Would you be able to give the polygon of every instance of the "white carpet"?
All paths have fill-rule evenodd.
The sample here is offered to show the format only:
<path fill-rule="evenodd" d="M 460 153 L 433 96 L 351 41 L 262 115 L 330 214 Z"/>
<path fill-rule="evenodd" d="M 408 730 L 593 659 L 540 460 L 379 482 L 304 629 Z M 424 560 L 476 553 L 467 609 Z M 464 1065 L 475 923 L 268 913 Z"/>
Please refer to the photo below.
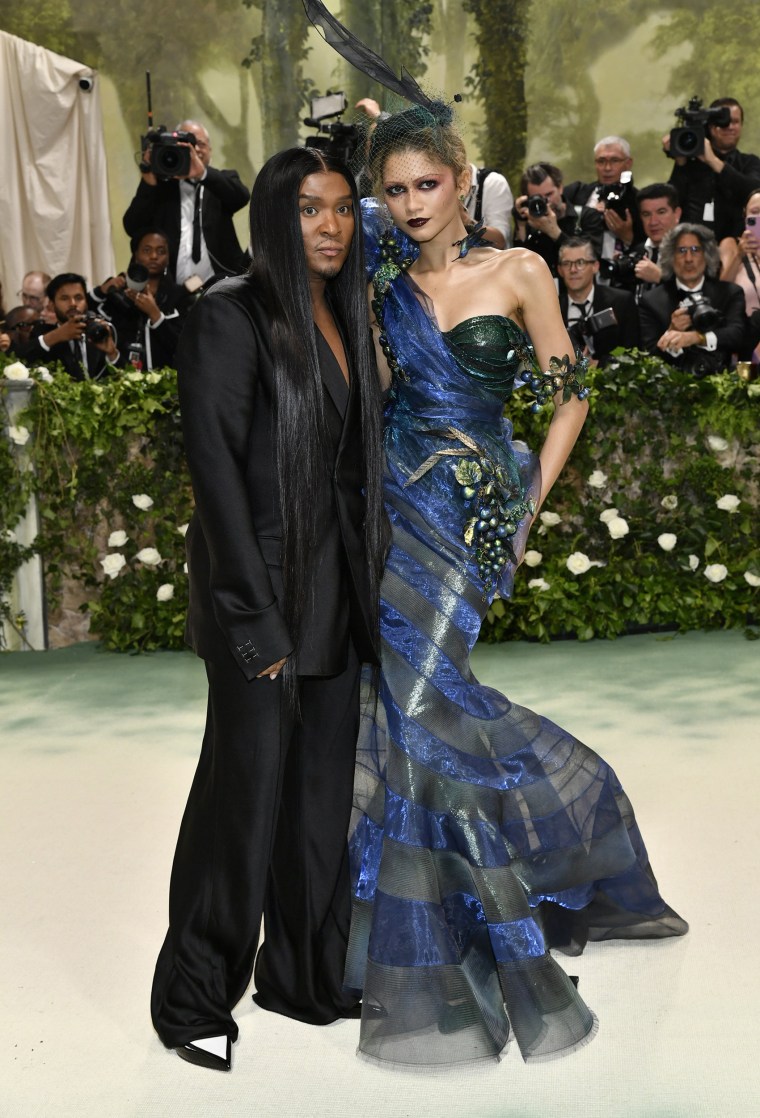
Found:
<path fill-rule="evenodd" d="M 601 1023 L 595 1042 L 568 1058 L 526 1067 L 513 1047 L 503 1060 L 435 1072 L 378 1067 L 356 1056 L 357 1021 L 316 1029 L 259 1010 L 246 996 L 236 1010 L 240 1034 L 230 1075 L 192 1067 L 164 1049 L 153 1034 L 147 1007 L 153 964 L 165 930 L 168 876 L 177 829 L 199 748 L 204 712 L 205 679 L 201 665 L 189 653 L 120 658 L 82 646 L 57 653 L 0 656 L 0 864 L 2 875 L 2 985 L 0 1107 L 1 1118 L 261 1116 L 435 1118 L 756 1118 L 760 1113 L 758 966 L 753 935 L 760 913 L 757 884 L 760 774 L 760 646 L 735 632 L 662 639 L 649 635 L 605 643 L 478 648 L 473 668 L 479 677 L 567 726 L 611 761 L 632 798 L 664 896 L 692 925 L 687 938 L 661 943 L 592 945 L 581 959 L 564 961 Z"/>

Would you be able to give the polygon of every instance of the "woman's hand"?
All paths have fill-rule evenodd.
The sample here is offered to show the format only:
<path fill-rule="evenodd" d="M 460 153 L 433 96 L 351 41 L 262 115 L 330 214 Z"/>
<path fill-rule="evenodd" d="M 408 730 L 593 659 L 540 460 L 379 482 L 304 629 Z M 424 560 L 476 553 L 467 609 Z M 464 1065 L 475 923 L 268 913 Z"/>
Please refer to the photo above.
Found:
<path fill-rule="evenodd" d="M 147 288 L 140 292 L 128 289 L 124 293 L 137 308 L 149 318 L 151 322 L 157 322 L 162 313 L 156 302 L 152 293 Z"/>

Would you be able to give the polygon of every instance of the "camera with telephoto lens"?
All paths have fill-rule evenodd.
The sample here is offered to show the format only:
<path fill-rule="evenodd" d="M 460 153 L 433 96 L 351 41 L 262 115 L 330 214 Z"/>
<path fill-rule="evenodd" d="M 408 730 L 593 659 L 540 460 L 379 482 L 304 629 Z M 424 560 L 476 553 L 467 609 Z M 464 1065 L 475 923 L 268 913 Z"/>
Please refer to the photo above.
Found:
<path fill-rule="evenodd" d="M 323 124 L 329 118 L 342 115 L 348 105 L 344 92 L 329 93 L 310 99 L 310 116 L 302 122 L 309 127 L 317 129 L 317 135 L 306 137 L 305 146 L 322 150 L 349 165 L 359 144 L 359 132 L 356 126 L 339 121 Z"/>
<path fill-rule="evenodd" d="M 528 197 L 526 207 L 530 216 L 536 218 L 547 216 L 549 212 L 548 202 L 544 196 L 539 194 L 535 194 Z"/>
<path fill-rule="evenodd" d="M 110 329 L 103 319 L 93 312 L 88 310 L 79 320 L 86 322 L 85 336 L 88 341 L 95 344 L 108 340 L 111 335 Z"/>
<path fill-rule="evenodd" d="M 721 312 L 711 304 L 707 298 L 700 293 L 689 294 L 680 305 L 687 310 L 690 316 L 692 325 L 697 332 L 704 334 L 723 324 L 723 317 Z"/>
<path fill-rule="evenodd" d="M 163 125 L 149 131 L 141 139 L 141 149 L 144 154 L 150 147 L 150 162 L 142 160 L 139 165 L 141 172 L 153 172 L 158 180 L 165 181 L 188 176 L 191 168 L 191 152 L 188 144 L 195 146 L 196 138 L 193 133 L 185 131 L 168 131 Z"/>
<path fill-rule="evenodd" d="M 670 148 L 668 154 L 671 158 L 682 157 L 693 160 L 703 153 L 707 126 L 727 127 L 730 123 L 731 117 L 730 106 L 724 106 L 704 109 L 700 98 L 694 96 L 689 101 L 687 107 L 680 107 L 674 111 L 681 124 L 670 131 Z"/>
<path fill-rule="evenodd" d="M 605 308 L 585 318 L 579 319 L 572 323 L 568 328 L 568 335 L 577 349 L 582 350 L 589 340 L 603 329 L 617 325 L 617 318 L 612 308 Z"/>
<path fill-rule="evenodd" d="M 640 251 L 635 253 L 623 254 L 611 260 L 605 259 L 600 260 L 600 276 L 613 284 L 628 285 L 636 283 L 635 267 L 640 261 L 648 258 L 646 252 Z"/>
<path fill-rule="evenodd" d="M 599 201 L 603 202 L 606 210 L 614 211 L 621 219 L 626 220 L 626 212 L 632 215 L 635 211 L 636 194 L 633 187 L 633 176 L 629 170 L 621 173 L 619 182 L 611 184 L 602 184 L 597 187 Z"/>

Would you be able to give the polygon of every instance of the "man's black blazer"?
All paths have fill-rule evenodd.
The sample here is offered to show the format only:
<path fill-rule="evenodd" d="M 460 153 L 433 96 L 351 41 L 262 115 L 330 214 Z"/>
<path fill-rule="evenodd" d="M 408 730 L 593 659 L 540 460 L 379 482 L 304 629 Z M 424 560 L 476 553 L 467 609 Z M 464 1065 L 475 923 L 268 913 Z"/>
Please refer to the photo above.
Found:
<path fill-rule="evenodd" d="M 276 381 L 270 354 L 268 318 L 247 275 L 220 281 L 196 304 L 186 320 L 177 355 L 179 393 L 186 452 L 197 506 L 187 536 L 190 601 L 186 630 L 187 643 L 205 660 L 228 663 L 231 656 L 249 680 L 295 649 L 284 619 L 281 556 L 282 529 L 274 428 Z M 359 389 L 354 377 L 349 388 L 327 345 L 317 333 L 328 436 L 336 456 L 317 516 L 323 532 L 313 555 L 313 590 L 304 615 L 297 653 L 297 673 L 329 677 L 345 669 L 350 632 L 360 660 L 376 663 L 363 532 L 365 514 L 363 460 Z"/>
<path fill-rule="evenodd" d="M 126 353 L 120 349 L 118 361 L 115 366 L 107 362 L 104 351 L 86 340 L 87 368 L 86 374 L 77 352 L 73 351 L 69 342 L 61 342 L 50 346 L 49 350 L 45 350 L 39 343 L 39 338 L 56 327 L 44 326 L 35 334 L 27 345 L 23 347 L 23 361 L 35 365 L 44 365 L 60 363 L 68 375 L 75 380 L 99 380 L 111 375 L 116 367 L 120 367 L 125 363 Z"/>
<path fill-rule="evenodd" d="M 744 295 L 741 288 L 736 284 L 705 277 L 702 294 L 723 316 L 725 324 L 714 329 L 717 341 L 717 349 L 724 362 L 724 367 L 728 366 L 732 353 L 741 351 L 744 345 L 747 326 Z M 669 327 L 672 313 L 680 305 L 685 293 L 677 288 L 675 280 L 671 279 L 656 286 L 642 297 L 639 307 L 643 348 L 672 364 L 679 366 L 685 365 L 683 354 L 676 358 L 657 348 L 657 341 Z"/>
<path fill-rule="evenodd" d="M 247 258 L 240 246 L 231 217 L 249 201 L 250 193 L 234 170 L 219 170 L 209 166 L 203 184 L 202 217 L 201 222 L 205 241 L 214 271 L 238 274 L 247 268 Z M 153 187 L 141 179 L 134 197 L 123 217 L 124 229 L 131 238 L 137 236 L 148 227 L 156 227 L 165 232 L 169 240 L 171 273 L 175 274 L 180 238 L 180 193 L 178 180 L 159 182 Z"/>
<path fill-rule="evenodd" d="M 587 183 L 576 181 L 564 187 L 564 194 L 566 198 L 572 205 L 586 207 L 590 198 L 599 185 L 597 182 Z M 638 205 L 635 205 L 631 216 L 633 220 L 633 243 L 645 240 L 645 234 L 638 210 Z M 634 193 L 638 198 L 638 190 L 633 186 Z"/>
<path fill-rule="evenodd" d="M 723 156 L 724 166 L 720 173 L 716 173 L 703 160 L 693 159 L 682 165 L 675 164 L 669 180 L 678 192 L 683 221 L 705 225 L 713 230 L 718 241 L 730 236 L 738 238 L 743 231 L 743 209 L 749 195 L 760 187 L 760 159 L 756 155 L 735 149 Z M 714 204 L 713 220 L 705 220 L 704 213 L 705 204 L 710 202 Z"/>
<path fill-rule="evenodd" d="M 639 321 L 635 299 L 630 293 L 622 290 L 595 284 L 594 289 L 592 314 L 611 307 L 617 319 L 617 325 L 604 328 L 593 336 L 594 355 L 601 365 L 606 364 L 613 349 L 620 347 L 627 349 L 638 348 L 641 344 Z M 569 302 L 567 293 L 564 289 L 560 294 L 560 307 L 566 325 Z"/>

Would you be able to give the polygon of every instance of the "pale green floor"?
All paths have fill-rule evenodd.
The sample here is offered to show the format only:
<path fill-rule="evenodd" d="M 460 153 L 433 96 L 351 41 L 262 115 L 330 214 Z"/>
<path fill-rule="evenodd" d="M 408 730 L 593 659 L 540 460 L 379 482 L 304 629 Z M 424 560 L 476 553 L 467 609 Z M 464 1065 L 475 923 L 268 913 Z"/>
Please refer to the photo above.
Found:
<path fill-rule="evenodd" d="M 56 652 L 0 656 L 0 869 L 2 879 L 0 978 L 2 982 L 0 1112 L 2 1118 L 77 1116 L 268 1116 L 414 1118 L 757 1118 L 760 972 L 753 933 L 760 916 L 757 882 L 760 775 L 760 645 L 732 632 L 661 638 L 647 634 L 610 643 L 478 646 L 472 662 L 477 677 L 562 723 L 612 762 L 633 801 L 663 893 L 692 924 L 686 939 L 658 944 L 596 944 L 570 966 L 601 1025 L 595 1042 L 567 1059 L 526 1067 L 512 1048 L 501 1062 L 433 1072 L 377 1067 L 355 1057 L 356 1022 L 316 1030 L 263 1012 L 245 998 L 235 1010 L 241 1032 L 230 1076 L 193 1068 L 162 1049 L 151 1030 L 146 1004 L 153 962 L 165 928 L 169 865 L 180 817 L 198 751 L 204 716 L 205 680 L 202 665 L 189 654 L 111 655 L 88 645 Z"/>

